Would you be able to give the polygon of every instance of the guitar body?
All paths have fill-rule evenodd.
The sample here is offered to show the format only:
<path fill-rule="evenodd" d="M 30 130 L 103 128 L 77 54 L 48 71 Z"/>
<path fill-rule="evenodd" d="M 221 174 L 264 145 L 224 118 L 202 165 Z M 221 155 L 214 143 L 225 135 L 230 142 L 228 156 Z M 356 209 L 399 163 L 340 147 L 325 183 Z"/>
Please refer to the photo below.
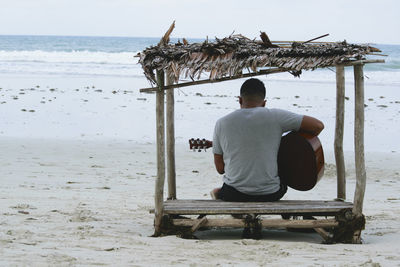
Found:
<path fill-rule="evenodd" d="M 296 190 L 305 191 L 312 189 L 322 177 L 324 172 L 324 156 L 322 146 L 318 138 L 318 137 L 303 133 L 291 132 L 290 133 L 282 137 L 278 155 L 278 173 L 283 183 Z"/>

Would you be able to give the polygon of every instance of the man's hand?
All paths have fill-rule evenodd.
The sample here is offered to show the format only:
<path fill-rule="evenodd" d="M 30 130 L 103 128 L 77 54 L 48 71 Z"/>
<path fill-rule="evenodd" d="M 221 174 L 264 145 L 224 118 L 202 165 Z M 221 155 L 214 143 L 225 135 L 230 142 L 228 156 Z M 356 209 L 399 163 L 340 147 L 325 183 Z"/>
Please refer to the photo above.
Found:
<path fill-rule="evenodd" d="M 225 165 L 223 159 L 223 155 L 218 154 L 214 154 L 214 161 L 216 169 L 219 174 L 223 174 L 225 173 L 224 168 Z"/>
<path fill-rule="evenodd" d="M 301 132 L 305 132 L 311 134 L 315 136 L 318 136 L 320 132 L 324 129 L 324 125 L 322 122 L 315 118 L 308 116 L 303 116 L 303 118 L 299 131 Z"/>

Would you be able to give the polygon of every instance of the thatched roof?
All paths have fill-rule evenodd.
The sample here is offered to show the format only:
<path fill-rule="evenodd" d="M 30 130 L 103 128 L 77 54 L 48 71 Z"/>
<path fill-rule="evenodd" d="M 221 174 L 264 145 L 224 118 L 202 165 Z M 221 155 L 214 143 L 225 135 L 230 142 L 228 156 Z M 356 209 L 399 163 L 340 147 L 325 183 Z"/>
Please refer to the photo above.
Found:
<path fill-rule="evenodd" d="M 246 69 L 254 73 L 258 68 L 273 67 L 278 67 L 286 70 L 297 76 L 304 70 L 313 69 L 330 66 L 354 60 L 365 59 L 366 55 L 375 52 L 381 52 L 377 49 L 366 45 L 357 45 L 344 42 L 330 43 L 314 42 L 289 42 L 271 43 L 266 35 L 260 37 L 264 40 L 252 40 L 241 35 L 231 35 L 231 36 L 211 42 L 207 40 L 201 43 L 188 44 L 186 40 L 173 44 L 160 43 L 159 45 L 147 48 L 138 54 L 139 62 L 142 66 L 145 75 L 152 83 L 156 84 L 155 71 L 162 70 L 170 76 L 171 80 L 177 83 L 180 78 L 190 78 L 194 80 L 199 80 L 202 73 L 208 73 L 211 80 L 227 77 L 231 77 L 242 73 Z"/>

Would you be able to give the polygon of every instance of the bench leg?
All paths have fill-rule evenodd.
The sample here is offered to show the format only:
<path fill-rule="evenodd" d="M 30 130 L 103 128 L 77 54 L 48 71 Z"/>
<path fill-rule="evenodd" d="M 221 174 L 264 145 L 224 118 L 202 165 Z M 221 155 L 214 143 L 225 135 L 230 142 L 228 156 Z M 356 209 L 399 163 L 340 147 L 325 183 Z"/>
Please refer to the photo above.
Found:
<path fill-rule="evenodd" d="M 329 242 L 329 241 L 331 238 L 329 234 L 330 233 L 326 231 L 322 228 L 313 228 L 315 231 L 316 232 L 323 238 L 325 242 Z"/>
<path fill-rule="evenodd" d="M 192 226 L 191 231 L 193 233 L 203 226 L 207 223 L 207 218 L 205 217 L 203 217 L 200 219 Z"/>
<path fill-rule="evenodd" d="M 365 227 L 365 219 L 364 215 L 358 216 L 354 215 L 351 210 L 347 210 L 336 216 L 336 220 L 339 222 L 339 226 L 333 230 L 333 236 L 330 243 L 346 243 L 361 244 L 361 232 Z"/>
<path fill-rule="evenodd" d="M 260 219 L 256 217 L 258 216 L 253 214 L 254 215 L 247 215 L 245 219 L 244 218 L 245 224 L 245 225 L 244 229 L 242 233 L 242 238 L 247 239 L 255 239 L 257 240 L 262 238 L 262 225 Z"/>

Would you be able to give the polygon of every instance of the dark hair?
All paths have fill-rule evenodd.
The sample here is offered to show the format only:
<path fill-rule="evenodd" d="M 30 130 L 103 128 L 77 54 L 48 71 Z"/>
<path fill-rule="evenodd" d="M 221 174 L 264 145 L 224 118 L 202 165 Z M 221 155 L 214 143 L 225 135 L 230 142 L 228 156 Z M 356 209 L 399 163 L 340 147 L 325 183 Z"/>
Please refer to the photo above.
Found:
<path fill-rule="evenodd" d="M 258 79 L 254 78 L 253 78 L 246 80 L 242 85 L 240 91 L 240 96 L 243 98 L 247 98 L 252 99 L 257 98 L 264 99 L 266 94 L 266 91 L 264 83 Z"/>

